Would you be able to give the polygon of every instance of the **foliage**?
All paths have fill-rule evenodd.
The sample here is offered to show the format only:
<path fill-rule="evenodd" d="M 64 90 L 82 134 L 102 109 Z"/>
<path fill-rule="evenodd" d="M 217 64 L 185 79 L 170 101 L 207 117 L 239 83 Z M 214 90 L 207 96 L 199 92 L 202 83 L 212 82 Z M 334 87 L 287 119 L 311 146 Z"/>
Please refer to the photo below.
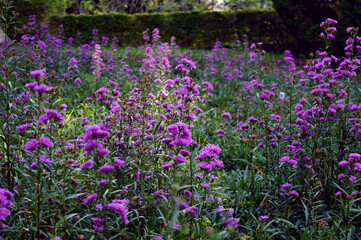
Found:
<path fill-rule="evenodd" d="M 72 37 L 81 42 L 91 41 L 93 34 L 92 29 L 97 29 L 100 35 L 104 35 L 108 37 L 117 37 L 125 45 L 132 45 L 139 44 L 142 40 L 142 33 L 145 28 L 152 29 L 158 27 L 164 41 L 169 41 L 172 36 L 176 37 L 182 47 L 190 47 L 194 46 L 211 48 L 217 40 L 229 44 L 235 40 L 234 34 L 242 35 L 246 33 L 251 41 L 262 41 L 266 42 L 270 41 L 282 43 L 287 39 L 280 30 L 278 19 L 274 11 L 248 10 L 238 10 L 240 11 L 220 12 L 178 12 L 174 13 L 138 14 L 131 15 L 123 14 L 82 15 L 54 16 L 50 18 L 51 31 L 54 33 L 58 26 L 62 25 L 66 37 Z M 81 36 L 77 37 L 79 31 Z"/>
<path fill-rule="evenodd" d="M 326 18 L 338 19 L 339 23 L 338 33 L 335 36 L 340 40 L 333 45 L 335 51 L 339 54 L 343 52 L 342 43 L 349 37 L 346 33 L 346 28 L 350 26 L 361 27 L 360 19 L 355 17 L 359 14 L 360 8 L 354 6 L 360 6 L 361 1 L 357 0 L 334 0 L 330 1 L 320 0 L 315 1 L 311 0 L 302 1 L 294 0 L 289 1 L 287 0 L 273 0 L 273 5 L 283 22 L 287 32 L 289 32 L 295 39 L 297 44 L 302 46 L 303 50 L 308 49 L 303 53 L 307 53 L 314 50 L 314 44 L 319 40 L 318 35 L 319 23 Z M 316 46 L 320 47 L 320 43 Z M 294 49 L 297 50 L 296 46 Z"/>
<path fill-rule="evenodd" d="M 66 37 L 64 29 L 51 36 L 47 25 L 37 25 L 33 15 L 19 42 L 8 41 L 1 45 L 0 126 L 0 237 L 6 239 L 275 239 L 360 239 L 361 106 L 359 69 L 360 65 L 361 39 L 356 28 L 349 27 L 344 57 L 336 57 L 329 53 L 338 21 L 327 19 L 321 25 L 325 49 L 316 53 L 301 69 L 297 66 L 291 52 L 270 56 L 262 48 L 262 43 L 250 43 L 245 36 L 226 46 L 218 41 L 210 51 L 180 49 L 174 37 L 168 42 L 162 40 L 158 29 L 142 32 L 143 44 L 138 48 L 119 48 L 117 38 L 107 38 L 94 29 L 88 43 L 76 43 L 76 39 Z M 151 15 L 155 22 L 161 15 Z M 191 13 L 194 18 L 202 13 Z"/>

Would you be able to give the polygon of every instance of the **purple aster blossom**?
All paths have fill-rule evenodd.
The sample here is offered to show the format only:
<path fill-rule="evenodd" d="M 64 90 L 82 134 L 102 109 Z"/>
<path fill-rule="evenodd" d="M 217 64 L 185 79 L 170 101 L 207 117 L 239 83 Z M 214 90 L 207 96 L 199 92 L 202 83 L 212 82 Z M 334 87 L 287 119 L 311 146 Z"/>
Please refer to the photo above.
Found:
<path fill-rule="evenodd" d="M 350 182 L 354 182 L 358 179 L 354 176 L 351 176 L 349 179 Z"/>
<path fill-rule="evenodd" d="M 113 171 L 114 169 L 115 168 L 111 165 L 105 165 L 101 167 L 100 167 L 99 171 L 101 172 L 99 173 L 108 173 Z"/>
<path fill-rule="evenodd" d="M 103 218 L 92 218 L 92 220 L 93 220 L 95 224 L 93 226 L 94 231 L 96 232 L 100 232 L 104 230 L 104 226 L 103 226 L 105 219 Z"/>
<path fill-rule="evenodd" d="M 217 146 L 212 144 L 209 144 L 200 150 L 200 154 L 194 159 L 199 160 L 207 158 L 216 159 L 217 159 L 219 154 L 221 153 L 221 148 Z"/>
<path fill-rule="evenodd" d="M 180 154 L 185 157 L 189 156 L 192 154 L 187 150 L 180 150 Z"/>
<path fill-rule="evenodd" d="M 354 168 L 355 171 L 361 171 L 361 163 L 355 163 Z"/>
<path fill-rule="evenodd" d="M 292 184 L 286 183 L 284 184 L 283 185 L 282 183 L 281 188 L 288 188 L 292 186 Z"/>
<path fill-rule="evenodd" d="M 195 216 L 199 209 L 196 207 L 192 207 L 188 209 L 187 208 L 186 213 L 191 215 L 192 217 L 196 217 Z"/>
<path fill-rule="evenodd" d="M 232 218 L 234 217 L 230 218 L 226 220 L 225 221 L 225 226 L 228 228 L 236 228 L 238 227 L 238 223 L 240 220 L 240 218 Z"/>
<path fill-rule="evenodd" d="M 361 159 L 361 155 L 357 153 L 350 153 L 349 156 L 349 161 L 352 162 L 354 160 L 360 160 Z"/>
<path fill-rule="evenodd" d="M 186 158 L 185 157 L 180 155 L 176 155 L 175 157 L 175 161 L 177 161 L 179 163 L 185 163 L 186 162 Z"/>
<path fill-rule="evenodd" d="M 82 82 L 80 78 L 76 78 L 74 81 L 74 84 L 81 84 Z"/>
<path fill-rule="evenodd" d="M 107 209 L 108 207 L 111 211 L 112 210 L 118 214 L 121 215 L 122 218 L 124 223 L 126 224 L 130 223 L 129 222 L 127 218 L 127 216 L 128 208 L 124 205 L 128 202 L 125 200 L 113 200 L 112 203 L 107 204 Z"/>
<path fill-rule="evenodd" d="M 341 195 L 341 192 L 339 191 L 335 193 L 336 198 L 337 197 Z"/>
<path fill-rule="evenodd" d="M 349 162 L 345 160 L 344 160 L 340 162 L 339 161 L 339 165 L 343 167 L 347 165 L 348 165 Z"/>
<path fill-rule="evenodd" d="M 97 144 L 96 140 L 91 140 L 91 141 L 86 143 L 84 147 L 84 150 L 88 152 L 88 153 L 94 148 L 98 145 Z"/>
<path fill-rule="evenodd" d="M 31 82 L 33 83 L 28 83 L 24 86 L 30 89 L 32 92 L 37 85 L 38 87 L 38 82 Z"/>
<path fill-rule="evenodd" d="M 47 70 L 44 69 L 42 70 L 35 70 L 30 72 L 30 75 L 34 77 L 35 79 L 39 79 L 43 76 L 45 75 L 45 71 Z"/>
<path fill-rule="evenodd" d="M 121 168 L 125 165 L 125 161 L 122 160 L 118 158 L 116 158 L 115 157 L 114 162 L 115 167 L 120 168 Z"/>
<path fill-rule="evenodd" d="M 49 147 L 53 147 L 53 143 L 50 139 L 46 137 L 42 137 L 41 139 L 40 137 L 40 142 L 41 146 L 45 148 Z"/>
<path fill-rule="evenodd" d="M 48 90 L 48 86 L 43 84 L 42 85 L 38 86 L 40 85 L 34 87 L 34 90 L 37 91 L 40 96 L 41 96 L 45 93 L 44 92 Z"/>
<path fill-rule="evenodd" d="M 201 163 L 197 163 L 197 167 L 208 171 L 212 171 L 212 165 L 205 162 L 199 162 Z"/>
<path fill-rule="evenodd" d="M 208 88 L 203 90 L 206 91 L 204 90 L 213 91 L 213 85 L 209 82 L 205 81 L 207 82 L 202 82 L 202 85 L 204 85 Z"/>
<path fill-rule="evenodd" d="M 175 139 L 173 143 L 178 146 L 178 145 L 182 146 L 187 147 L 192 143 L 192 139 L 180 138 L 179 139 Z"/>
<path fill-rule="evenodd" d="M 40 124 L 46 124 L 49 119 L 49 116 L 45 114 L 43 115 L 41 115 L 38 120 L 37 122 Z"/>
<path fill-rule="evenodd" d="M 173 124 L 171 126 L 170 124 L 167 128 L 168 132 L 175 136 L 178 135 L 179 132 L 178 127 L 177 125 Z"/>
<path fill-rule="evenodd" d="M 269 216 L 261 216 L 257 219 L 260 221 L 269 219 Z"/>
<path fill-rule="evenodd" d="M 27 128 L 31 128 L 32 126 L 32 124 L 30 123 L 25 123 L 27 124 L 19 125 L 17 126 L 16 129 L 18 131 L 21 133 L 25 133 Z"/>
<path fill-rule="evenodd" d="M 85 204 L 89 204 L 89 203 L 97 198 L 97 194 L 95 193 L 93 194 L 88 196 L 83 202 Z"/>
<path fill-rule="evenodd" d="M 32 139 L 28 141 L 25 145 L 25 149 L 29 151 L 33 151 L 38 147 L 39 141 L 36 139 Z"/>
<path fill-rule="evenodd" d="M 10 216 L 11 212 L 6 208 L 9 207 L 12 205 L 12 201 L 7 198 L 9 198 L 14 196 L 15 195 L 6 189 L 0 188 L 0 221 L 3 220 L 9 216 Z M 0 223 L 0 230 L 6 228 L 6 225 L 1 222 Z"/>
<path fill-rule="evenodd" d="M 109 184 L 109 180 L 101 180 L 99 181 L 98 181 L 97 185 L 100 187 L 102 187 L 106 185 L 108 182 Z"/>
<path fill-rule="evenodd" d="M 99 149 L 98 156 L 103 157 L 105 157 L 109 155 L 110 151 L 107 149 L 101 149 L 100 151 Z"/>
<path fill-rule="evenodd" d="M 172 167 L 173 163 L 172 161 L 169 162 L 161 166 L 162 169 L 168 169 Z"/>
<path fill-rule="evenodd" d="M 197 179 L 198 178 L 202 178 L 204 175 L 201 173 L 197 173 L 199 174 L 195 174 L 194 178 Z"/>
<path fill-rule="evenodd" d="M 225 117 L 231 119 L 231 114 L 227 112 L 226 112 L 222 114 L 222 117 Z"/>
<path fill-rule="evenodd" d="M 85 162 L 80 166 L 81 171 L 86 171 L 84 170 L 91 169 L 93 166 L 93 162 L 90 160 L 89 160 Z"/>
<path fill-rule="evenodd" d="M 298 196 L 298 192 L 294 190 L 292 190 L 288 192 L 288 195 Z"/>
<path fill-rule="evenodd" d="M 156 236 L 155 238 L 151 238 L 150 240 L 165 240 L 160 236 Z"/>
<path fill-rule="evenodd" d="M 38 161 L 34 161 L 30 166 L 31 169 L 36 169 L 38 165 Z"/>
<path fill-rule="evenodd" d="M 211 188 L 211 185 L 209 183 L 205 182 L 201 183 L 201 186 L 205 188 Z"/>
<path fill-rule="evenodd" d="M 224 165 L 223 161 L 222 161 L 218 159 L 216 159 L 215 162 L 216 166 L 220 167 L 224 167 Z"/>

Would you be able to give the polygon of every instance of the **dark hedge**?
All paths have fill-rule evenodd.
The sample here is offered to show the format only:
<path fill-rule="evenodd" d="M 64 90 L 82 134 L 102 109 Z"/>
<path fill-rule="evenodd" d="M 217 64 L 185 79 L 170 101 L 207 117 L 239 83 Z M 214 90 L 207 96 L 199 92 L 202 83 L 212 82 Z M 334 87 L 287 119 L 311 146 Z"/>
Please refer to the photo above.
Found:
<path fill-rule="evenodd" d="M 92 30 L 97 28 L 100 36 L 117 37 L 123 45 L 137 45 L 143 42 L 142 37 L 142 32 L 147 28 L 151 30 L 158 28 L 163 41 L 169 41 L 172 36 L 175 36 L 179 45 L 183 47 L 190 47 L 211 48 L 216 41 L 221 41 L 225 44 L 229 44 L 236 39 L 235 34 L 242 35 L 247 34 L 249 40 L 253 42 L 267 42 L 279 47 L 286 45 L 290 40 L 289 36 L 284 33 L 281 23 L 276 12 L 271 10 L 267 11 L 257 10 L 241 10 L 237 11 L 215 12 L 183 12 L 167 13 L 137 14 L 131 15 L 119 13 L 93 15 L 85 14 L 77 15 L 55 16 L 50 16 L 50 28 L 51 32 L 55 33 L 59 25 L 63 25 L 65 37 L 70 37 L 77 38 L 77 33 L 81 31 L 81 36 L 78 40 L 82 43 L 91 41 L 93 35 Z"/>

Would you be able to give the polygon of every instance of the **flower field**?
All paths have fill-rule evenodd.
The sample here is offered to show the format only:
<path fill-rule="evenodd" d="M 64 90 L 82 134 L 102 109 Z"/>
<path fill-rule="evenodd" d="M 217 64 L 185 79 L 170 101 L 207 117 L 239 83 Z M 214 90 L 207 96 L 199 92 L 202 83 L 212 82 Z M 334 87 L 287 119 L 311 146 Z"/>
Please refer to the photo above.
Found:
<path fill-rule="evenodd" d="M 143 31 L 144 44 L 139 47 L 121 47 L 118 39 L 99 36 L 94 29 L 93 41 L 87 44 L 78 44 L 76 39 L 63 37 L 61 25 L 57 35 L 50 35 L 45 24 L 38 24 L 32 15 L 19 42 L 5 41 L 0 47 L 1 79 L 0 122 L 0 239 L 255 239 L 359 239 L 361 235 L 361 140 L 361 86 L 359 76 L 361 41 L 356 28 L 348 28 L 349 39 L 345 42 L 345 56 L 332 56 L 332 43 L 337 25 L 336 20 L 326 19 L 320 26 L 321 36 L 326 46 L 310 56 L 306 62 L 297 64 L 290 50 L 281 55 L 269 54 L 262 50 L 262 43 L 248 43 L 246 35 L 229 47 L 219 42 L 210 50 L 190 50 L 180 48 L 173 37 L 170 42 L 163 42 L 158 29 Z"/>

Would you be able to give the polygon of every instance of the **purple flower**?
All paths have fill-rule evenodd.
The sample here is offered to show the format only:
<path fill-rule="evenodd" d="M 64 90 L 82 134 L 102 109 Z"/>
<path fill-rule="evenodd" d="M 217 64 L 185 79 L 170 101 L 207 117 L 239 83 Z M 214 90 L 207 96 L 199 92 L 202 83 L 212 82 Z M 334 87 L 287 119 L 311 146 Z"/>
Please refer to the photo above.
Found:
<path fill-rule="evenodd" d="M 354 182 L 358 179 L 354 176 L 351 176 L 349 179 L 350 182 Z"/>
<path fill-rule="evenodd" d="M 217 159 L 219 154 L 221 153 L 221 148 L 217 146 L 212 144 L 209 144 L 205 146 L 205 147 L 200 150 L 200 154 L 194 159 L 199 160 L 204 159 L 206 158 Z"/>
<path fill-rule="evenodd" d="M 101 167 L 100 167 L 99 171 L 101 172 L 99 173 L 108 173 L 113 171 L 114 169 L 115 168 L 111 165 L 105 165 Z"/>
<path fill-rule="evenodd" d="M 110 151 L 107 149 L 101 149 L 100 151 L 99 149 L 98 156 L 102 157 L 105 156 L 105 157 L 109 155 Z"/>
<path fill-rule="evenodd" d="M 41 146 L 45 148 L 48 147 L 53 147 L 53 143 L 50 139 L 46 137 L 42 137 L 41 139 L 40 137 L 40 142 Z"/>
<path fill-rule="evenodd" d="M 170 162 L 161 166 L 162 169 L 168 169 L 172 167 L 173 163 L 171 160 Z"/>
<path fill-rule="evenodd" d="M 181 150 L 180 153 L 182 156 L 186 157 L 191 155 L 191 153 L 189 151 L 185 150 Z"/>
<path fill-rule="evenodd" d="M 109 184 L 109 180 L 102 180 L 100 181 L 96 184 L 100 187 L 101 187 L 105 186 L 108 182 Z"/>
<path fill-rule="evenodd" d="M 343 167 L 344 166 L 346 166 L 349 162 L 344 160 L 340 162 L 339 161 L 339 165 Z"/>
<path fill-rule="evenodd" d="M 29 151 L 33 151 L 38 147 L 39 141 L 35 139 L 32 139 L 28 141 L 25 145 L 25 149 Z"/>
<path fill-rule="evenodd" d="M 84 204 L 89 204 L 89 203 L 97 198 L 97 194 L 95 193 L 91 195 L 89 195 L 84 201 L 83 200 Z"/>
<path fill-rule="evenodd" d="M 45 71 L 47 70 L 44 69 L 42 70 L 35 70 L 30 72 L 30 75 L 34 77 L 36 79 L 41 79 L 39 78 L 45 75 Z"/>
<path fill-rule="evenodd" d="M 269 216 L 261 216 L 257 219 L 260 221 L 269 219 Z"/>
<path fill-rule="evenodd" d="M 205 188 L 211 188 L 211 185 L 209 183 L 205 182 L 201 183 L 201 186 Z"/>
<path fill-rule="evenodd" d="M 74 81 L 74 84 L 78 84 L 82 83 L 81 79 L 80 78 L 76 78 Z"/>
<path fill-rule="evenodd" d="M 176 155 L 175 157 L 175 161 L 177 161 L 179 163 L 185 163 L 186 162 L 186 158 L 185 157 L 180 155 Z"/>
<path fill-rule="evenodd" d="M 91 169 L 93 165 L 93 162 L 89 160 L 89 161 L 84 162 L 80 167 L 81 171 L 85 171 L 87 169 Z"/>
<path fill-rule="evenodd" d="M 178 135 L 179 131 L 177 125 L 173 124 L 171 126 L 170 124 L 167 128 L 168 132 L 169 132 L 175 136 Z"/>
<path fill-rule="evenodd" d="M 280 186 L 283 188 L 288 188 L 292 186 L 292 184 L 286 183 Z"/>
<path fill-rule="evenodd" d="M 34 87 L 34 90 L 37 91 L 40 96 L 41 96 L 45 93 L 44 92 L 48 90 L 48 86 L 43 84 L 42 85 L 38 86 L 40 85 Z"/>
<path fill-rule="evenodd" d="M 124 165 L 125 163 L 126 162 L 120 159 L 116 158 L 115 157 L 114 162 L 115 167 L 120 168 L 122 168 Z"/>
<path fill-rule="evenodd" d="M 292 190 L 288 192 L 289 195 L 298 196 L 298 193 L 294 190 Z"/>
<path fill-rule="evenodd" d="M 110 202 L 107 206 L 110 210 L 112 210 L 118 214 L 121 215 L 122 218 L 124 223 L 127 224 L 129 223 L 126 213 L 128 212 L 128 208 L 123 204 L 126 204 L 127 201 L 125 200 L 113 200 L 111 204 Z"/>
<path fill-rule="evenodd" d="M 225 113 L 224 114 L 223 112 L 222 117 L 225 117 L 231 119 L 231 114 L 227 112 Z"/>
<path fill-rule="evenodd" d="M 30 166 L 31 169 L 36 169 L 38 165 L 38 161 L 34 161 Z"/>

